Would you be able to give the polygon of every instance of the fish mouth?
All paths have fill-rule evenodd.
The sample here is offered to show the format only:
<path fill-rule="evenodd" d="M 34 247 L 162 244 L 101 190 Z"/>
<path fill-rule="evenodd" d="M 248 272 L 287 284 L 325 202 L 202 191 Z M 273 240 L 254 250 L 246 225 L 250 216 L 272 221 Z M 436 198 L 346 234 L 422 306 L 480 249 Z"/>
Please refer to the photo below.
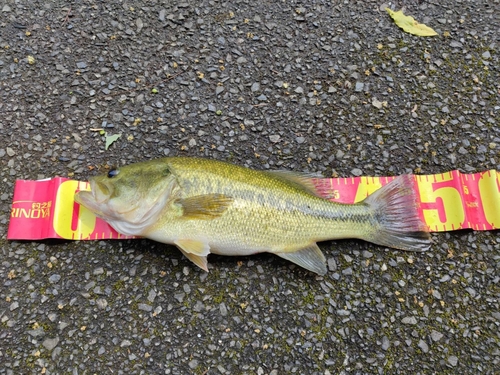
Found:
<path fill-rule="evenodd" d="M 135 209 L 134 205 L 127 206 L 126 209 L 119 211 L 115 209 L 112 211 L 108 210 L 112 196 L 113 189 L 112 189 L 104 183 L 91 179 L 89 181 L 90 187 L 90 191 L 86 190 L 77 192 L 74 199 L 78 204 L 82 205 L 94 213 L 95 215 L 104 219 L 117 219 L 121 215 L 126 214 Z"/>
<path fill-rule="evenodd" d="M 102 212 L 99 207 L 99 203 L 95 200 L 93 193 L 90 191 L 81 191 L 77 192 L 74 198 L 75 202 L 88 209 L 98 216 L 100 217 L 102 216 Z"/>
<path fill-rule="evenodd" d="M 95 181 L 91 180 L 89 182 L 91 190 L 83 190 L 77 192 L 74 198 L 75 202 L 85 207 L 91 211 L 96 215 L 100 217 L 104 217 L 102 209 L 103 205 L 109 200 L 109 197 L 104 194 L 99 194 L 96 185 Z"/>
<path fill-rule="evenodd" d="M 107 221 L 112 220 L 123 220 L 130 221 L 132 223 L 138 223 L 146 220 L 149 216 L 153 215 L 157 210 L 159 201 L 156 201 L 150 208 L 143 211 L 138 217 L 134 217 L 134 213 L 137 214 L 138 204 L 141 200 L 136 197 L 135 202 L 125 205 L 120 205 L 113 201 L 114 193 L 113 186 L 109 186 L 104 182 L 92 179 L 89 180 L 90 187 L 90 191 L 79 191 L 75 196 L 75 202 L 79 203 L 91 211 L 97 216 Z"/>

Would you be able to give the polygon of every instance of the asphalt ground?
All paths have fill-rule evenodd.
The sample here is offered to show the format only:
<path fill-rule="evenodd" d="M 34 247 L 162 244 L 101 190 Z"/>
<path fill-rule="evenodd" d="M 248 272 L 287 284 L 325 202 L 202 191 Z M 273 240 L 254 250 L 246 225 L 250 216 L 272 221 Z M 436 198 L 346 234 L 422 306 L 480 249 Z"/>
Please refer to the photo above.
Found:
<path fill-rule="evenodd" d="M 499 85 L 500 1 L 409 1 L 384 4 L 400 9 L 436 30 L 440 36 L 424 38 L 403 33 L 386 14 L 382 2 L 368 1 L 58 1 L 3 0 L 0 11 L 0 374 L 500 374 L 500 232 L 459 231 L 434 234 L 432 250 L 422 254 L 401 252 L 354 240 L 320 243 L 329 265 L 329 273 L 321 278 L 268 253 L 244 258 L 209 256 L 209 274 L 198 269 L 173 247 L 144 240 L 75 242 L 50 240 L 36 242 L 6 241 L 14 181 L 64 176 L 82 180 L 113 166 L 169 155 L 202 156 L 257 168 L 320 172 L 325 176 L 432 174 L 458 169 L 468 173 L 500 168 Z M 105 138 L 96 128 L 121 137 L 105 150 Z"/>

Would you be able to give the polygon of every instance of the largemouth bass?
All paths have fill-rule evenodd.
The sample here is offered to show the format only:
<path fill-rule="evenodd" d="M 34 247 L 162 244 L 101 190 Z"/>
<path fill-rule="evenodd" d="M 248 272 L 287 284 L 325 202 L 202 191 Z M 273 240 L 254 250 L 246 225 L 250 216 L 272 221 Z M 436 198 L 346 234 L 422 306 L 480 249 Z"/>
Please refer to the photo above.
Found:
<path fill-rule="evenodd" d="M 315 188 L 310 175 L 284 171 L 259 171 L 218 161 L 185 157 L 169 157 L 111 169 L 107 174 L 89 179 L 91 191 L 81 191 L 76 194 L 75 200 L 106 221 L 120 233 L 144 237 L 164 243 L 176 245 L 185 256 L 207 272 L 207 255 L 211 253 L 226 255 L 241 256 L 264 252 L 272 253 L 320 275 L 327 273 L 325 258 L 315 242 L 353 237 L 380 245 L 409 251 L 426 251 L 431 245 L 430 235 L 418 216 L 412 176 L 400 176 L 358 204 L 339 204 L 322 198 Z"/>

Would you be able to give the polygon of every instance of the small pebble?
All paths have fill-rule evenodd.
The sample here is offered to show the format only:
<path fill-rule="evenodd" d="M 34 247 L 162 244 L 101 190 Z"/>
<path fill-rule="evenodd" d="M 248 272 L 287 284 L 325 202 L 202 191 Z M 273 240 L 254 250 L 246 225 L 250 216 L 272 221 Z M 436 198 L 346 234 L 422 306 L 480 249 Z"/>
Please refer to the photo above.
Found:
<path fill-rule="evenodd" d="M 411 316 L 409 317 L 405 317 L 402 319 L 402 323 L 407 324 L 413 325 L 417 324 L 417 319 L 415 317 Z"/>
<path fill-rule="evenodd" d="M 57 337 L 55 338 L 48 338 L 43 341 L 42 344 L 45 348 L 49 351 L 53 350 L 57 345 L 59 342 L 59 338 Z"/>
<path fill-rule="evenodd" d="M 256 82 L 254 82 L 251 87 L 251 91 L 254 92 L 256 92 L 260 90 L 260 83 Z"/>
<path fill-rule="evenodd" d="M 62 277 L 58 274 L 54 274 L 49 277 L 49 281 L 52 283 L 57 283 L 61 278 Z"/>
<path fill-rule="evenodd" d="M 362 92 L 364 87 L 364 83 L 360 82 L 356 82 L 355 87 L 355 91 L 358 92 Z"/>
<path fill-rule="evenodd" d="M 449 356 L 447 360 L 450 365 L 455 366 L 458 364 L 458 357 L 451 355 L 453 356 Z"/>

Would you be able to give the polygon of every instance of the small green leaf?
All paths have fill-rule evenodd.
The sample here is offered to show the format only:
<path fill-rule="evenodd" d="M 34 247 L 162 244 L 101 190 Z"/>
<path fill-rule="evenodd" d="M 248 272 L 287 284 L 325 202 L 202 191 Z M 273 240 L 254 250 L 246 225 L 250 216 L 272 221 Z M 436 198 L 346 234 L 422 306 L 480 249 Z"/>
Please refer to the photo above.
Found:
<path fill-rule="evenodd" d="M 222 110 L 217 110 L 216 113 L 217 117 L 218 116 L 222 115 Z"/>
<path fill-rule="evenodd" d="M 106 131 L 105 136 L 105 150 L 108 150 L 109 146 L 119 138 L 121 137 L 121 134 L 109 135 L 108 135 Z"/>
<path fill-rule="evenodd" d="M 157 94 L 159 92 L 157 88 L 154 88 L 151 90 L 152 94 Z"/>
<path fill-rule="evenodd" d="M 404 15 L 402 10 L 395 12 L 388 8 L 385 9 L 393 19 L 396 24 L 406 32 L 414 35 L 421 36 L 433 36 L 438 35 L 433 29 L 423 24 L 418 23 L 413 17 Z"/>

